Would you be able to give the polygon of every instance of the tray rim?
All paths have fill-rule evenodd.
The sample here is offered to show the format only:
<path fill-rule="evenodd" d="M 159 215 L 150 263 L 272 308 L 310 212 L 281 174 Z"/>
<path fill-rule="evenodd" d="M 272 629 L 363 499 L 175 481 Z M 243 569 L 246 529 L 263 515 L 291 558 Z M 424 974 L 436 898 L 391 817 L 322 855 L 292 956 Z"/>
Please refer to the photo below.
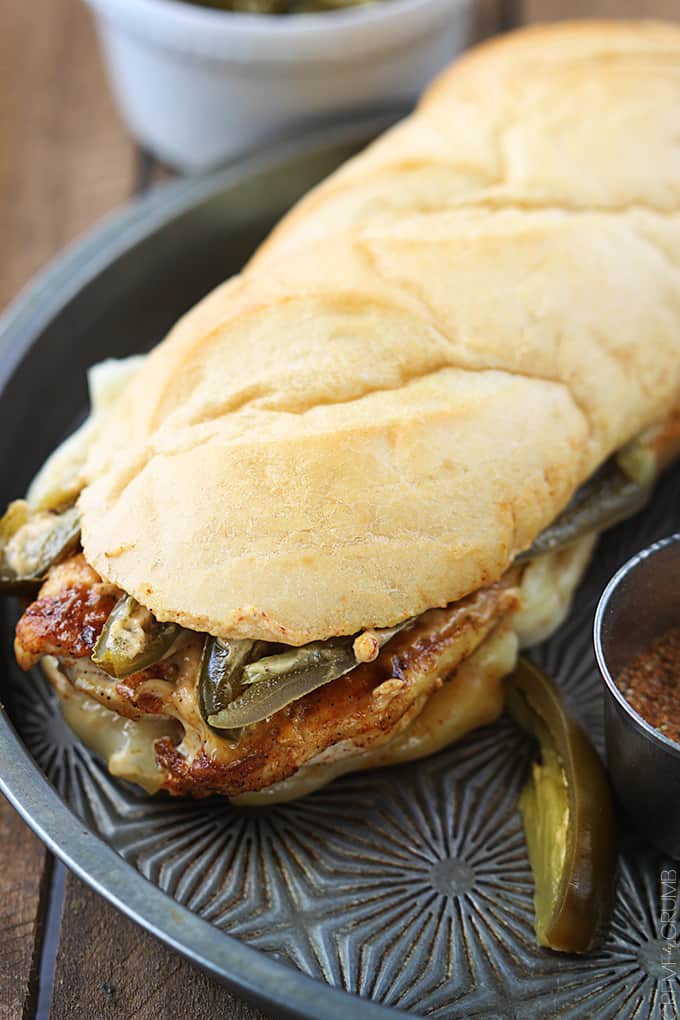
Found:
<path fill-rule="evenodd" d="M 281 963 L 203 920 L 148 880 L 80 820 L 63 801 L 36 764 L 14 728 L 4 704 L 0 700 L 0 790 L 35 834 L 64 865 L 117 909 L 199 967 L 259 1007 L 303 1020 L 346 1020 L 349 1012 L 360 1020 L 391 1020 L 415 1014 L 383 1005 L 325 983 Z M 66 248 L 37 273 L 0 316 L 0 399 L 19 364 L 45 328 L 84 288 L 134 246 L 170 222 L 248 176 L 332 145 L 365 143 L 391 125 L 404 110 L 367 115 L 321 129 L 239 158 L 217 171 L 194 178 L 162 184 L 148 194 L 130 200 Z"/>

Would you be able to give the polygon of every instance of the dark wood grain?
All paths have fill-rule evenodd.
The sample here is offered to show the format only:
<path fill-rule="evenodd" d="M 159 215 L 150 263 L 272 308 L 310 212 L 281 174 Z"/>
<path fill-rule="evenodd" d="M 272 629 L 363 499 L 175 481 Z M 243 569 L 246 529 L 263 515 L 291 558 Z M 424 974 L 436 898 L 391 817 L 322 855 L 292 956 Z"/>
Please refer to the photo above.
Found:
<path fill-rule="evenodd" d="M 96 49 L 94 35 L 84 6 L 77 0 L 2 0 L 0 38 L 0 306 L 4 305 L 57 250 L 129 193 L 132 146 L 114 115 Z M 46 907 L 50 861 L 47 852 L 5 801 L 0 799 L 0 1019 L 13 1020 L 35 1016 L 41 936 Z"/>
<path fill-rule="evenodd" d="M 195 1020 L 264 1020 L 262 1013 L 242 1002 L 116 911 L 70 874 L 66 882 L 64 907 L 53 994 L 51 1020 L 73 1020 L 78 1017 L 91 1017 L 97 1020 L 119 1020 L 133 1017 L 137 1020 L 169 1020 L 191 1018 Z"/>
<path fill-rule="evenodd" d="M 518 23 L 525 23 L 539 21 L 549 21 L 567 18 L 660 18 L 680 20 L 680 0 L 518 0 L 515 10 Z"/>
<path fill-rule="evenodd" d="M 4 798 L 0 797 L 0 1020 L 23 1020 L 34 1016 L 37 999 L 38 971 L 42 932 L 46 909 L 51 860 L 44 847 L 31 833 Z"/>
<path fill-rule="evenodd" d="M 81 0 L 2 0 L 0 36 L 0 307 L 4 305 L 30 277 L 64 245 L 129 195 L 133 176 L 133 147 L 114 111 L 89 15 Z"/>
<path fill-rule="evenodd" d="M 130 193 L 133 147 L 114 114 L 88 13 L 78 0 L 3 0 L 0 48 L 0 305 L 6 304 L 37 269 L 48 261 L 61 247 Z M 0 798 L 0 1013 L 2 1020 L 34 1017 L 37 999 L 38 970 L 51 864 L 48 853 L 4 800 Z"/>

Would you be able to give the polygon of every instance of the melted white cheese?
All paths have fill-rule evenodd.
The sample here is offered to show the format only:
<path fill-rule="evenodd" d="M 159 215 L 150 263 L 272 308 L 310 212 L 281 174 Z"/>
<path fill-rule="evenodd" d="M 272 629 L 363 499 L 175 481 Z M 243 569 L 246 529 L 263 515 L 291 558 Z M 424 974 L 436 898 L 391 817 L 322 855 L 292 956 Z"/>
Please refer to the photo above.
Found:
<path fill-rule="evenodd" d="M 84 471 L 88 456 L 104 422 L 120 397 L 123 390 L 137 372 L 144 360 L 144 356 L 133 356 L 123 359 L 109 359 L 94 366 L 88 371 L 88 384 L 91 408 L 90 413 L 85 422 L 52 453 L 33 480 L 28 490 L 27 499 L 32 506 L 40 506 L 54 490 L 72 489 L 76 493 L 85 485 Z"/>
<path fill-rule="evenodd" d="M 149 716 L 139 720 L 128 719 L 111 711 L 89 696 L 74 688 L 59 669 L 55 658 L 48 656 L 42 660 L 41 665 L 46 675 L 57 691 L 64 719 L 82 741 L 105 761 L 111 774 L 135 782 L 151 794 L 160 790 L 166 774 L 156 762 L 154 744 L 160 737 L 170 737 L 175 743 L 181 736 L 181 726 L 174 720 Z"/>
<path fill-rule="evenodd" d="M 514 625 L 522 648 L 542 642 L 563 623 L 569 612 L 574 593 L 584 574 L 599 536 L 593 534 L 585 536 L 563 549 L 537 558 L 528 564 L 523 574 L 520 588 L 521 596 L 521 605 L 514 617 Z"/>

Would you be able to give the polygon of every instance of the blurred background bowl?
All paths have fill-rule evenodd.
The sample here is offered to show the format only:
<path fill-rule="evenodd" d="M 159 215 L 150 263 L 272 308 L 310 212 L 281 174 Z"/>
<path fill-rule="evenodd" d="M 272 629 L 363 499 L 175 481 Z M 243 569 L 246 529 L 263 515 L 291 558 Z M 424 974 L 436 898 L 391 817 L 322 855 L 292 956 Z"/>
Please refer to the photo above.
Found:
<path fill-rule="evenodd" d="M 311 14 L 269 15 L 220 11 L 174 0 L 86 0 L 93 11 L 114 92 L 123 118 L 138 141 L 163 161 L 185 172 L 201 171 L 284 135 L 360 111 L 378 112 L 411 104 L 431 78 L 472 40 L 472 0 L 383 0 L 362 6 Z"/>

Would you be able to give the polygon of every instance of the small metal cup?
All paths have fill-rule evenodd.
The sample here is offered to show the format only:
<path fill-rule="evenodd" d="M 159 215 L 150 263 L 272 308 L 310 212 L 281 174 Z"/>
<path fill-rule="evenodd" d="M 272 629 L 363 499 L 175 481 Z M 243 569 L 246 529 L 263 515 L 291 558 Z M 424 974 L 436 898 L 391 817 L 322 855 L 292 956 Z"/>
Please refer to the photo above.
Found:
<path fill-rule="evenodd" d="M 672 856 L 680 859 L 680 746 L 657 731 L 629 705 L 614 680 L 631 661 L 665 632 L 680 625 L 680 534 L 675 534 L 648 547 L 626 562 L 609 582 L 600 599 L 595 616 L 594 631 L 595 654 L 605 685 L 605 720 L 608 765 L 611 778 L 620 802 L 647 839 Z"/>

